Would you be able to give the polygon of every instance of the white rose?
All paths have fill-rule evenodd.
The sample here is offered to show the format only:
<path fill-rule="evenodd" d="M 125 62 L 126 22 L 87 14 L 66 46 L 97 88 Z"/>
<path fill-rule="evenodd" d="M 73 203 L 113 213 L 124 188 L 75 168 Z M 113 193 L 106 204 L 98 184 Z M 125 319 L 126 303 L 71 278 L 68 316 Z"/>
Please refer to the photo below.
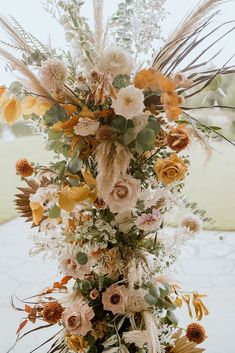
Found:
<path fill-rule="evenodd" d="M 147 309 L 147 307 L 142 290 L 141 289 L 135 290 L 134 289 L 129 293 L 127 303 L 127 311 L 132 312 L 139 312 L 143 311 Z"/>

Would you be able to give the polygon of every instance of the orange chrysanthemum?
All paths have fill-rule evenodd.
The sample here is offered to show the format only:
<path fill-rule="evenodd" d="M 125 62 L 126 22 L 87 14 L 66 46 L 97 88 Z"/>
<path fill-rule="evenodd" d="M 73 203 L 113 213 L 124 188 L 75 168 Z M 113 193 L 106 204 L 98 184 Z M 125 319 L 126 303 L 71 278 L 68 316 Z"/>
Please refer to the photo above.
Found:
<path fill-rule="evenodd" d="M 17 161 L 16 164 L 15 169 L 16 167 L 16 171 L 20 176 L 25 177 L 29 177 L 33 174 L 34 170 L 33 166 L 30 163 L 27 159 L 21 159 Z"/>
<path fill-rule="evenodd" d="M 202 324 L 195 322 L 196 323 L 191 323 L 187 328 L 186 332 L 186 336 L 190 342 L 194 342 L 198 344 L 199 344 L 205 341 L 206 337 L 207 338 L 205 329 Z"/>
<path fill-rule="evenodd" d="M 63 308 L 59 302 L 55 301 L 54 302 L 50 302 L 45 305 L 43 311 L 43 320 L 51 324 L 55 324 L 61 319 L 63 311 Z"/>

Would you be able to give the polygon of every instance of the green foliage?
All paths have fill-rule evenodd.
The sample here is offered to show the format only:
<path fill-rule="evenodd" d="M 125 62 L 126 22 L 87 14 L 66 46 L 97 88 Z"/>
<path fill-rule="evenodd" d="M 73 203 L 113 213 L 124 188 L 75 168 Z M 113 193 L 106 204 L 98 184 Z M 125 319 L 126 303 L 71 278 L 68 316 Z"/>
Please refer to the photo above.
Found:
<path fill-rule="evenodd" d="M 117 130 L 121 133 L 125 133 L 125 132 L 127 129 L 128 123 L 126 119 L 124 117 L 120 116 L 116 116 L 113 120 L 112 119 L 111 126 Z"/>
<path fill-rule="evenodd" d="M 69 119 L 69 117 L 67 113 L 64 108 L 60 105 L 58 104 L 56 104 L 48 110 L 43 116 L 43 118 L 45 125 L 50 126 L 51 126 L 60 121 L 65 121 Z"/>
<path fill-rule="evenodd" d="M 137 141 L 136 148 L 141 151 L 141 146 L 143 151 L 147 151 L 153 149 L 153 148 L 155 141 L 155 134 L 153 129 L 147 127 L 142 130 L 142 132 L 141 130 L 137 136 Z"/>
<path fill-rule="evenodd" d="M 88 260 L 88 258 L 87 254 L 80 252 L 76 255 L 76 259 L 77 261 L 80 265 L 84 265 L 87 264 Z"/>
<path fill-rule="evenodd" d="M 59 218 L 61 213 L 61 211 L 60 207 L 59 207 L 56 205 L 55 205 L 50 209 L 49 213 L 49 217 L 53 219 Z"/>
<path fill-rule="evenodd" d="M 83 161 L 79 159 L 77 155 L 76 154 L 73 158 L 68 161 L 68 163 L 67 167 L 68 171 L 72 173 L 73 174 L 75 174 L 80 171 L 83 165 Z"/>
<path fill-rule="evenodd" d="M 116 76 L 113 82 L 113 86 L 118 89 L 129 86 L 130 84 L 130 77 L 129 75 L 125 75 L 121 74 L 117 76 Z"/>

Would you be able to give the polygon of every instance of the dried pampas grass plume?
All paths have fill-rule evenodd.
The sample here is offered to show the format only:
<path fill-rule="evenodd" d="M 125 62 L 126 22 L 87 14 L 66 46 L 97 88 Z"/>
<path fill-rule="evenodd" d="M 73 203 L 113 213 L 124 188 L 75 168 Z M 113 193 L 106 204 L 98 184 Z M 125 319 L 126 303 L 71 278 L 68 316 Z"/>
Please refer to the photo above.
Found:
<path fill-rule="evenodd" d="M 5 50 L 4 49 L 0 48 L 0 56 L 7 60 L 14 70 L 16 70 L 21 74 L 22 74 L 27 81 L 26 85 L 32 89 L 33 93 L 42 96 L 46 98 L 51 99 L 51 95 L 50 94 L 43 86 L 39 80 L 28 68 L 25 64 L 16 58 L 11 54 Z"/>
<path fill-rule="evenodd" d="M 120 175 L 121 174 L 126 174 L 131 158 L 131 154 L 127 147 L 120 143 L 116 141 L 102 141 L 97 147 L 95 153 L 95 158 L 97 165 L 98 174 L 97 179 L 97 184 L 99 195 L 101 198 L 103 193 L 111 189 Z"/>
<path fill-rule="evenodd" d="M 149 353 L 161 353 L 161 347 L 158 336 L 158 329 L 154 319 L 152 313 L 147 311 L 144 311 L 143 314 L 144 321 L 145 323 L 145 327 L 147 331 L 148 339 L 148 349 Z"/>

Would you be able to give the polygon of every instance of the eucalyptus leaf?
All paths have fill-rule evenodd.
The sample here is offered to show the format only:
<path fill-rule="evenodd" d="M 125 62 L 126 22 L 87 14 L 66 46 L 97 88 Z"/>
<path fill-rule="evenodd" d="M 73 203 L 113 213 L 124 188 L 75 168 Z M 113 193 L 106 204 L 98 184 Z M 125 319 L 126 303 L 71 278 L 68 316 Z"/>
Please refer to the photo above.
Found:
<path fill-rule="evenodd" d="M 172 322 L 170 323 L 177 325 L 178 323 L 178 319 L 174 313 L 175 312 L 173 312 L 169 310 L 168 310 L 166 314 L 167 318 Z"/>
<path fill-rule="evenodd" d="M 74 174 L 80 171 L 83 165 L 83 161 L 81 160 L 76 156 L 74 157 L 73 158 L 69 160 L 67 168 L 69 172 L 73 173 Z"/>
<path fill-rule="evenodd" d="M 147 303 L 151 305 L 156 305 L 158 303 L 158 299 L 153 296 L 150 294 L 146 294 L 144 298 Z"/>
<path fill-rule="evenodd" d="M 49 218 L 54 219 L 59 218 L 61 213 L 61 211 L 60 207 L 59 207 L 56 205 L 55 205 L 50 209 L 49 214 Z"/>
<path fill-rule="evenodd" d="M 43 118 L 45 125 L 51 126 L 58 122 L 59 121 L 65 121 L 69 119 L 69 117 L 67 113 L 64 108 L 60 105 L 58 104 L 56 104 L 48 110 L 43 116 Z"/>
<path fill-rule="evenodd" d="M 113 81 L 113 86 L 118 89 L 129 86 L 130 84 L 130 76 L 128 75 L 121 74 L 117 76 L 116 76 Z"/>
<path fill-rule="evenodd" d="M 125 133 L 123 137 L 123 142 L 126 146 L 127 145 L 134 141 L 136 137 L 136 132 L 134 128 L 129 128 L 131 129 L 128 129 Z"/>
<path fill-rule="evenodd" d="M 127 129 L 127 121 L 124 117 L 120 116 L 116 116 L 113 120 L 112 119 L 111 126 L 116 129 L 122 133 L 124 133 Z"/>
<path fill-rule="evenodd" d="M 87 264 L 88 260 L 88 258 L 87 254 L 83 253 L 84 252 L 80 252 L 76 255 L 76 259 L 77 261 L 80 265 L 84 265 Z"/>
<path fill-rule="evenodd" d="M 153 130 L 155 134 L 156 137 L 159 134 L 160 130 L 160 124 L 158 120 L 153 116 L 150 116 L 148 120 L 148 123 L 147 128 L 149 128 Z"/>

